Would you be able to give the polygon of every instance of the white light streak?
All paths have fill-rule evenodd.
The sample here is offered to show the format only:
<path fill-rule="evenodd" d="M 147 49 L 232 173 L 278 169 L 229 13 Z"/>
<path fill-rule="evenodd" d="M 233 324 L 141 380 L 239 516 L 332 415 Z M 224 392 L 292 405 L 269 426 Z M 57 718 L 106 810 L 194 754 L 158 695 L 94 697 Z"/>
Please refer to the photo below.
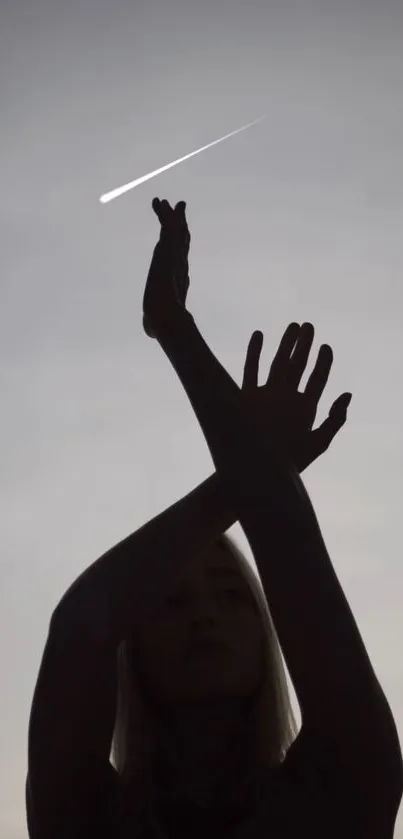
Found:
<path fill-rule="evenodd" d="M 232 136 L 249 128 L 267 118 L 263 116 L 231 132 L 216 140 L 205 145 L 200 148 L 157 169 L 147 174 L 140 177 L 133 181 L 102 195 L 98 200 L 102 203 L 107 203 L 128 191 L 153 178 L 175 166 L 225 140 Z"/>

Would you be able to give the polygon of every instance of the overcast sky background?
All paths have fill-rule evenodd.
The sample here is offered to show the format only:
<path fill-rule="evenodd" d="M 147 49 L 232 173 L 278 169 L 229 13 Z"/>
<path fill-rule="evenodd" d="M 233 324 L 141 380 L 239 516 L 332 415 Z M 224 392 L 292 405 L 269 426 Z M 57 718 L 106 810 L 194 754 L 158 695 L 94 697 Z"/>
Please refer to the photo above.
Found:
<path fill-rule="evenodd" d="M 400 736 L 403 732 L 402 487 L 403 462 L 402 289 L 403 8 L 399 0 L 322 2 L 255 0 L 144 0 L 140 2 L 3 0 L 0 16 L 0 67 L 2 80 L 1 197 L 1 491 L 2 529 L 0 612 L 0 839 L 26 838 L 24 795 L 29 709 L 52 610 L 73 579 L 107 549 L 196 486 L 213 471 L 210 455 L 186 396 L 161 348 L 143 334 L 141 308 L 145 279 L 159 227 L 150 205 L 154 195 L 187 202 L 192 239 L 189 307 L 210 346 L 239 385 L 249 336 L 255 328 L 265 334 L 261 373 L 263 379 L 287 323 L 311 319 L 316 329 L 312 363 L 321 342 L 333 345 L 335 361 L 318 419 L 323 419 L 336 396 L 348 389 L 353 393 L 348 422 L 329 451 L 304 476 L 328 549 L 395 717 Z M 212 141 L 265 113 L 268 119 L 107 205 L 98 204 L 99 195 Z M 247 541 L 238 525 L 232 530 L 250 557 Z M 403 839 L 403 819 L 399 816 L 396 838 Z"/>

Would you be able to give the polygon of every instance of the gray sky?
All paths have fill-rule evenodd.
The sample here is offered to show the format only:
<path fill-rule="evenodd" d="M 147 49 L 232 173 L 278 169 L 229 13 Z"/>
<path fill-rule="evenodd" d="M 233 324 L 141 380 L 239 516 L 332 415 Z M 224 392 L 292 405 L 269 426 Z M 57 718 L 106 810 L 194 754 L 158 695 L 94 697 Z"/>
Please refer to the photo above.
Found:
<path fill-rule="evenodd" d="M 319 420 L 342 390 L 354 392 L 348 422 L 329 452 L 304 475 L 328 548 L 402 735 L 403 731 L 403 671 L 400 651 L 403 634 L 401 497 L 403 488 L 402 289 L 403 6 L 394 0 L 326 2 L 239 0 L 145 0 L 141 2 L 4 0 L 0 14 L 0 67 L 2 80 L 1 205 L 1 388 L 2 392 L 0 656 L 3 677 L 0 699 L 0 839 L 26 838 L 24 789 L 29 708 L 52 610 L 71 581 L 104 551 L 189 491 L 214 471 L 207 447 L 182 387 L 158 345 L 142 333 L 141 304 L 145 278 L 159 226 L 150 206 L 153 195 L 187 201 L 192 238 L 190 308 L 203 335 L 238 384 L 251 331 L 263 329 L 262 381 L 286 324 L 310 319 L 316 327 L 314 355 L 323 341 L 333 345 L 335 361 Z M 103 207 L 97 197 L 262 115 L 268 119 Z M 250 557 L 249 547 L 238 524 L 233 531 Z M 400 814 L 395 837 L 403 839 L 403 821 Z"/>

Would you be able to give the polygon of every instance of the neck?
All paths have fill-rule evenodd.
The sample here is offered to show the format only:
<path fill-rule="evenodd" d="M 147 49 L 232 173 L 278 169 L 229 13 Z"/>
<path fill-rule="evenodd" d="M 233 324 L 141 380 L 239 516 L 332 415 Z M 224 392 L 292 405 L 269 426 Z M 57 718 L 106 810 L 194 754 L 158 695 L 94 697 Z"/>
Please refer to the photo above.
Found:
<path fill-rule="evenodd" d="M 210 797 L 214 785 L 224 776 L 231 761 L 232 747 L 239 743 L 238 733 L 245 716 L 246 709 L 244 700 L 225 701 L 221 700 L 187 702 L 165 711 L 161 721 L 164 742 L 162 759 L 165 765 L 165 781 L 175 793 L 206 799 Z"/>

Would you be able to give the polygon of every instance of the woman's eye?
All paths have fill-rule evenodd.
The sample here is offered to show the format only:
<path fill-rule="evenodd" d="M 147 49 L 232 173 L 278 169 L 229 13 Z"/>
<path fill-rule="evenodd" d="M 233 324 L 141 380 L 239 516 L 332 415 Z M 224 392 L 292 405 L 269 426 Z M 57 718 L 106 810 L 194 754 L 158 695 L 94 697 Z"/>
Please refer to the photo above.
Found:
<path fill-rule="evenodd" d="M 237 589 L 232 588 L 230 589 L 226 589 L 224 590 L 224 594 L 228 596 L 232 599 L 233 598 L 237 598 L 241 596 L 241 592 Z"/>

